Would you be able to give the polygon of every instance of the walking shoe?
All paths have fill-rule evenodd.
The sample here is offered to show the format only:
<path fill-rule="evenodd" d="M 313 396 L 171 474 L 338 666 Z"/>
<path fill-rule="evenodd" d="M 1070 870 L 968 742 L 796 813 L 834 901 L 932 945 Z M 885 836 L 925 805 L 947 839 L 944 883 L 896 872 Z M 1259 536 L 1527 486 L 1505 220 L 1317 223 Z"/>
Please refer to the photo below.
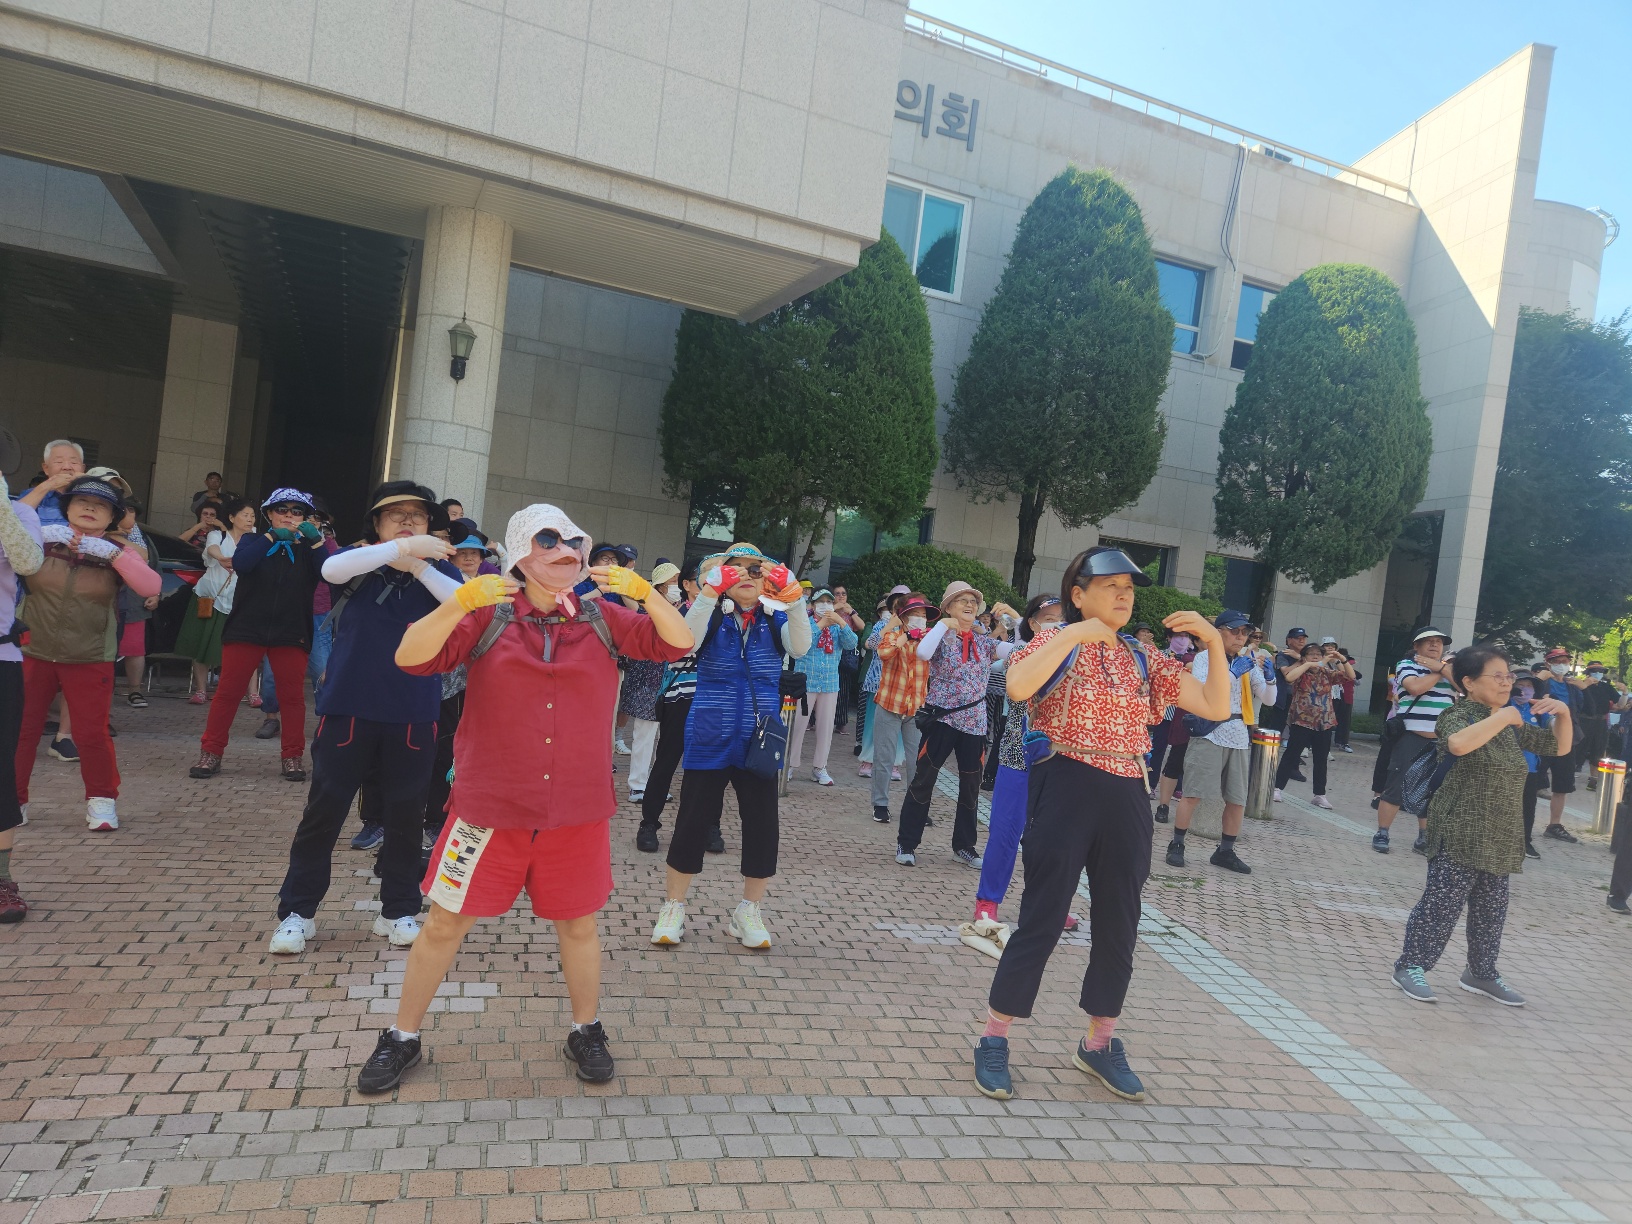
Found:
<path fill-rule="evenodd" d="M 911 867 L 916 865 L 915 853 L 901 848 L 899 844 L 895 856 L 895 860 L 898 865 Z"/>
<path fill-rule="evenodd" d="M 862 778 L 871 778 L 873 775 L 873 765 L 869 762 L 862 762 L 858 764 L 858 776 Z"/>
<path fill-rule="evenodd" d="M 988 792 L 995 790 L 995 777 L 982 777 L 981 790 Z"/>
<path fill-rule="evenodd" d="M 1625 898 L 1610 895 L 1607 900 L 1606 904 L 1613 912 L 1623 915 L 1632 914 L 1632 908 Z M 0 916 L 0 921 L 7 920 Z"/>
<path fill-rule="evenodd" d="M 1390 839 L 1388 830 L 1379 828 L 1373 836 L 1371 842 L 1373 849 L 1377 852 L 1383 854 L 1389 853 L 1390 847 Z"/>
<path fill-rule="evenodd" d="M 1538 799 L 1545 799 L 1550 800 L 1552 797 L 1552 792 L 1548 789 L 1542 789 L 1537 792 Z"/>
<path fill-rule="evenodd" d="M 358 1090 L 365 1093 L 382 1093 L 396 1086 L 405 1072 L 419 1062 L 421 1057 L 421 1042 L 419 1038 L 400 1038 L 389 1028 L 382 1032 L 374 1051 L 360 1070 L 357 1083 Z"/>
<path fill-rule="evenodd" d="M 119 827 L 115 799 L 107 797 L 92 797 L 87 800 L 87 823 L 89 830 L 95 832 L 116 831 Z"/>
<path fill-rule="evenodd" d="M 1008 1101 L 1013 1095 L 1012 1081 L 1009 1070 L 1009 1055 L 1008 1042 L 1005 1037 L 982 1036 L 975 1047 L 973 1056 L 976 1085 L 979 1091 L 991 1098 Z"/>
<path fill-rule="evenodd" d="M 1173 841 L 1168 846 L 1165 857 L 1166 863 L 1170 866 L 1181 868 L 1185 867 L 1184 848 L 1183 842 Z"/>
<path fill-rule="evenodd" d="M 1342 752 L 1352 754 L 1355 750 L 1349 745 L 1339 745 L 1338 750 Z"/>
<path fill-rule="evenodd" d="M 1459 985 L 1464 991 L 1485 995 L 1506 1006 L 1513 1007 L 1523 1007 L 1526 1002 L 1524 997 L 1507 986 L 1500 974 L 1490 979 L 1481 979 L 1474 976 L 1471 969 L 1465 969 L 1459 979 Z"/>
<path fill-rule="evenodd" d="M 1154 821 L 1157 823 L 1169 824 L 1170 816 L 1169 804 L 1161 803 L 1156 806 L 1154 813 Z"/>
<path fill-rule="evenodd" d="M 631 790 L 629 793 L 629 802 L 638 804 L 643 802 L 645 793 L 644 790 Z"/>
<path fill-rule="evenodd" d="M 350 841 L 350 845 L 353 850 L 364 851 L 376 849 L 381 845 L 384 839 L 384 832 L 383 825 L 365 823 L 360 830 Z"/>
<path fill-rule="evenodd" d="M 1527 858 L 1539 860 L 1541 856 L 1533 844 L 1533 841 L 1526 839 L 1525 844 L 1525 854 Z"/>
<path fill-rule="evenodd" d="M 726 848 L 720 828 L 716 826 L 710 830 L 705 847 L 706 853 L 719 855 L 724 853 Z"/>
<path fill-rule="evenodd" d="M 13 924 L 21 922 L 29 909 L 13 879 L 0 880 L 0 924 Z"/>
<path fill-rule="evenodd" d="M 875 806 L 872 811 L 872 818 L 876 823 L 887 824 L 891 822 L 891 816 L 888 807 L 884 806 Z"/>
<path fill-rule="evenodd" d="M 898 781 L 902 780 L 902 777 L 899 766 L 891 767 L 891 772 L 890 776 L 892 781 Z"/>
<path fill-rule="evenodd" d="M 1279 788 L 1272 789 L 1272 802 L 1278 803 L 1283 802 L 1283 791 Z"/>
<path fill-rule="evenodd" d="M 72 763 L 79 761 L 79 753 L 76 746 L 70 738 L 60 737 L 52 740 L 48 750 L 50 756 L 60 761 Z"/>
<path fill-rule="evenodd" d="M 565 1058 L 574 1063 L 578 1078 L 587 1082 L 604 1082 L 611 1079 L 615 1072 L 615 1063 L 610 1051 L 601 1021 L 597 1020 L 586 1026 L 571 1029 L 564 1047 Z"/>
<path fill-rule="evenodd" d="M 665 900 L 653 929 L 651 941 L 654 945 L 671 946 L 679 944 L 684 939 L 685 913 L 684 901 Z"/>
<path fill-rule="evenodd" d="M 201 779 L 212 777 L 220 772 L 222 758 L 218 755 L 207 752 L 201 752 L 198 762 L 188 770 L 190 778 Z"/>
<path fill-rule="evenodd" d="M 615 739 L 614 746 L 615 753 L 619 755 L 632 755 L 631 748 L 621 736 Z"/>
<path fill-rule="evenodd" d="M 924 828 L 933 828 L 935 823 L 933 819 L 926 813 L 924 820 Z"/>
<path fill-rule="evenodd" d="M 440 835 L 440 831 L 425 827 L 422 831 L 422 841 L 421 845 L 422 853 L 427 855 L 433 850 Z"/>
<path fill-rule="evenodd" d="M 1325 810 L 1334 810 L 1333 806 L 1327 798 L 1323 795 L 1312 796 L 1311 802 L 1312 806 Z"/>
<path fill-rule="evenodd" d="M 1427 836 L 1425 831 L 1419 831 L 1413 843 L 1412 849 L 1416 853 L 1427 856 L 1428 848 L 1428 843 Z"/>
<path fill-rule="evenodd" d="M 1295 769 L 1289 776 L 1291 780 L 1302 782 L 1306 782 L 1307 778 L 1300 769 Z"/>
<path fill-rule="evenodd" d="M 998 907 L 996 902 L 977 898 L 974 914 L 973 921 L 978 922 L 984 918 L 994 922 L 998 922 Z"/>
<path fill-rule="evenodd" d="M 1079 916 L 1074 914 L 1068 913 L 1064 923 L 1063 931 L 1070 932 L 1077 930 L 1081 924 L 1081 920 Z"/>
<path fill-rule="evenodd" d="M 387 938 L 393 947 L 407 947 L 412 945 L 418 937 L 421 928 L 415 916 L 409 915 L 389 920 L 382 915 L 375 918 L 372 928 L 373 935 Z"/>
<path fill-rule="evenodd" d="M 133 690 L 127 694 L 127 705 L 133 708 L 142 709 L 148 708 L 149 704 L 144 696 L 138 691 Z"/>
<path fill-rule="evenodd" d="M 251 709 L 261 709 L 264 704 L 261 696 L 257 694 L 251 694 L 247 696 L 247 703 Z"/>
<path fill-rule="evenodd" d="M 1081 1039 L 1072 1060 L 1074 1066 L 1098 1079 L 1113 1094 L 1130 1101 L 1144 1101 L 1145 1095 L 1142 1083 L 1127 1062 L 1124 1046 L 1120 1038 L 1112 1037 L 1105 1050 L 1089 1051 L 1085 1045 L 1085 1039 Z"/>
<path fill-rule="evenodd" d="M 1585 783 L 1585 789 L 1590 792 L 1597 791 L 1597 783 L 1596 778 L 1589 777 Z"/>
<path fill-rule="evenodd" d="M 270 939 L 269 950 L 272 954 L 287 955 L 298 954 L 304 952 L 307 941 L 314 937 L 316 929 L 315 920 L 304 918 L 297 914 L 290 914 L 280 924 Z"/>
<path fill-rule="evenodd" d="M 1416 1001 L 1428 1003 L 1437 1003 L 1438 999 L 1429 985 L 1422 968 L 1414 965 L 1396 969 L 1392 976 L 1394 983 L 1410 998 Z"/>
<path fill-rule="evenodd" d="M 964 849 L 954 850 L 954 857 L 968 867 L 978 869 L 982 867 L 983 861 L 981 857 L 972 850 Z"/>
<path fill-rule="evenodd" d="M 1213 865 L 1242 874 L 1251 874 L 1251 868 L 1242 861 L 1236 853 L 1233 847 L 1227 847 L 1220 846 L 1210 857 L 1209 862 Z"/>
<path fill-rule="evenodd" d="M 207 699 L 205 693 L 201 690 L 193 692 L 187 699 L 188 704 L 195 705 L 203 705 L 207 703 Z"/>
<path fill-rule="evenodd" d="M 1549 824 L 1544 833 L 1544 837 L 1568 843 L 1579 843 L 1579 838 L 1572 834 L 1560 823 Z"/>
<path fill-rule="evenodd" d="M 266 717 L 254 733 L 254 738 L 261 740 L 267 740 L 278 737 L 281 733 L 281 723 L 279 719 L 274 717 Z"/>
<path fill-rule="evenodd" d="M 637 850 L 648 853 L 656 852 L 659 848 L 658 826 L 648 825 L 643 823 L 637 830 L 636 844 Z"/>
<path fill-rule="evenodd" d="M 298 783 L 306 781 L 306 772 L 303 765 L 303 756 L 281 758 L 280 775 L 284 780 Z"/>
<path fill-rule="evenodd" d="M 762 920 L 758 902 L 740 901 L 727 925 L 728 933 L 739 940 L 742 946 L 753 949 L 762 949 L 771 947 L 771 938 Z"/>
<path fill-rule="evenodd" d="M 826 769 L 818 768 L 814 768 L 812 774 L 813 781 L 822 786 L 830 786 L 834 785 L 834 780 Z"/>

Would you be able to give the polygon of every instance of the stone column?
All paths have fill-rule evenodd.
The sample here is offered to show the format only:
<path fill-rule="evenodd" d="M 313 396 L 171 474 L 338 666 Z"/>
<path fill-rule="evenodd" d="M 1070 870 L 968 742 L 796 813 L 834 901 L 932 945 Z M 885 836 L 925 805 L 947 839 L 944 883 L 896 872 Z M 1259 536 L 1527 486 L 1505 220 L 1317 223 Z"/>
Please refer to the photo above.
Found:
<path fill-rule="evenodd" d="M 172 316 L 151 496 L 146 518 L 157 530 L 174 533 L 194 524 L 189 504 L 193 493 L 203 487 L 207 472 L 223 470 L 233 388 L 238 332 L 235 325 L 179 314 Z"/>
<path fill-rule="evenodd" d="M 426 483 L 442 498 L 457 497 L 471 517 L 480 520 L 485 499 L 504 324 L 512 234 L 511 226 L 501 218 L 464 207 L 438 206 L 428 211 L 422 257 L 415 328 L 407 390 L 401 413 L 402 443 L 400 462 L 392 476 Z M 449 375 L 450 351 L 447 332 L 463 318 L 477 335 L 463 381 Z"/>

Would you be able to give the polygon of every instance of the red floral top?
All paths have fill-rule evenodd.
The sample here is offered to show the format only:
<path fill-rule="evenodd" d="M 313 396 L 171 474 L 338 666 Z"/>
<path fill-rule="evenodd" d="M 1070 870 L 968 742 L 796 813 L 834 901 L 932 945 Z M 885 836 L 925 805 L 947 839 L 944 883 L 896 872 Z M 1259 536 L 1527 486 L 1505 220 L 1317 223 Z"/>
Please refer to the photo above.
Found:
<path fill-rule="evenodd" d="M 1122 777 L 1144 777 L 1143 757 L 1151 748 L 1147 726 L 1160 722 L 1167 707 L 1177 703 L 1184 667 L 1176 659 L 1149 650 L 1149 677 L 1148 686 L 1129 647 L 1095 642 L 1082 644 L 1071 671 L 1047 697 L 1030 702 L 1029 717 L 1031 727 L 1049 735 L 1056 752 Z M 1009 658 L 1011 668 L 1050 639 L 1059 630 L 1046 630 Z"/>

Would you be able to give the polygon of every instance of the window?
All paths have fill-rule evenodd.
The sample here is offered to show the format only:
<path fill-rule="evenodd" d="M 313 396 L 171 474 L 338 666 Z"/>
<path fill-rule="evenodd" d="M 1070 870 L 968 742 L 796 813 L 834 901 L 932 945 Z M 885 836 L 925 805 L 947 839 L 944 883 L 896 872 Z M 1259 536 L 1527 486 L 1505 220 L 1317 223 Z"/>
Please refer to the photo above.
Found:
<path fill-rule="evenodd" d="M 966 202 L 926 191 L 916 187 L 892 181 L 886 185 L 883 225 L 898 242 L 913 268 L 921 286 L 932 293 L 954 298 L 959 294 L 964 254 L 962 238 L 968 206 Z"/>
<path fill-rule="evenodd" d="M 1098 544 L 1119 549 L 1128 555 L 1155 584 L 1170 585 L 1172 557 L 1174 551 L 1170 548 L 1102 537 Z"/>
<path fill-rule="evenodd" d="M 1199 347 L 1199 330 L 1205 274 L 1203 270 L 1158 259 L 1157 266 L 1161 299 L 1176 321 L 1172 348 L 1174 352 L 1194 355 Z"/>
<path fill-rule="evenodd" d="M 1203 597 L 1217 600 L 1226 607 L 1251 614 L 1258 605 L 1272 576 L 1264 563 L 1254 559 L 1229 557 L 1208 553 L 1204 561 L 1204 573 L 1201 593 Z"/>
<path fill-rule="evenodd" d="M 835 581 L 857 560 L 874 552 L 909 545 L 930 543 L 933 537 L 934 512 L 926 509 L 918 520 L 910 520 L 894 533 L 879 532 L 868 519 L 852 509 L 841 509 L 836 513 L 830 552 L 829 582 Z"/>
<path fill-rule="evenodd" d="M 1236 329 L 1231 361 L 1231 368 L 1238 370 L 1246 370 L 1256 339 L 1260 317 L 1274 298 L 1277 291 L 1248 283 L 1242 283 L 1237 315 Z"/>

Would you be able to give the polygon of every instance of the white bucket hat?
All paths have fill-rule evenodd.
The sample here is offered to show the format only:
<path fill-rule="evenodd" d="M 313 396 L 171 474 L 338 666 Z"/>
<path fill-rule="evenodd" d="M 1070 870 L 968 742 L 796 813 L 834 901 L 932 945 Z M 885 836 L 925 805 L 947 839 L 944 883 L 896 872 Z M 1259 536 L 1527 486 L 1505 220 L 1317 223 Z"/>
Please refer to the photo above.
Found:
<path fill-rule="evenodd" d="M 549 504 L 534 504 L 523 508 L 512 515 L 507 525 L 505 536 L 505 558 L 507 571 L 530 553 L 533 543 L 533 538 L 539 531 L 547 528 L 555 530 L 565 539 L 582 536 L 583 542 L 579 549 L 580 570 L 574 582 L 581 581 L 587 576 L 588 562 L 593 550 L 593 540 L 559 508 Z"/>

